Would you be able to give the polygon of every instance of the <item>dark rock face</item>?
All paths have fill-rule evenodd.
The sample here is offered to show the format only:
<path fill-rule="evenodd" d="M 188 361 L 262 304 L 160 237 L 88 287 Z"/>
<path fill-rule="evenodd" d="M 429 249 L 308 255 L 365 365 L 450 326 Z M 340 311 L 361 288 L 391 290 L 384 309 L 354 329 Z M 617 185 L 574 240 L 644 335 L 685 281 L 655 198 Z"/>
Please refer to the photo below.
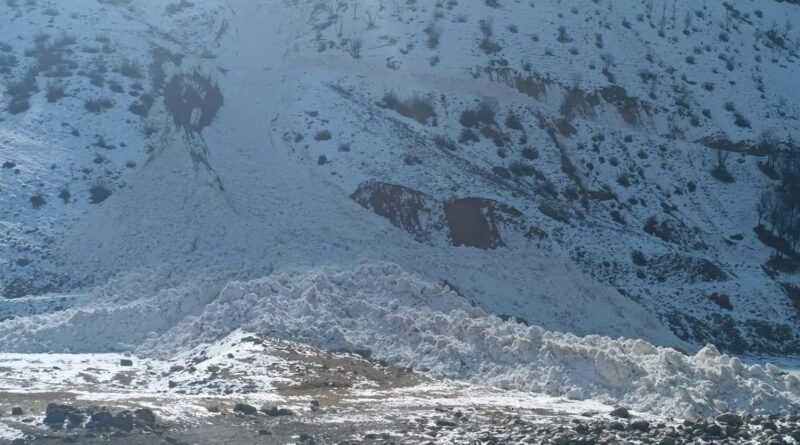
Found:
<path fill-rule="evenodd" d="M 364 207 L 389 220 L 392 224 L 414 236 L 417 241 L 433 243 L 434 235 L 438 233 L 442 235 L 454 246 L 465 246 L 488 250 L 504 246 L 503 230 L 511 230 L 527 238 L 545 239 L 548 235 L 536 227 L 526 225 L 521 212 L 514 208 L 490 199 L 475 197 L 459 198 L 443 202 L 427 194 L 404 186 L 374 181 L 368 181 L 361 184 L 350 197 Z"/>
<path fill-rule="evenodd" d="M 517 217 L 523 216 L 518 211 L 486 199 L 478 198 L 465 198 L 444 203 L 444 210 L 453 245 L 474 247 L 486 250 L 494 249 L 503 245 L 498 222 L 502 221 L 508 210 L 515 212 Z"/>
<path fill-rule="evenodd" d="M 364 207 L 389 220 L 395 226 L 404 230 L 415 237 L 419 241 L 427 241 L 429 228 L 423 221 L 440 218 L 434 213 L 438 204 L 434 198 L 421 192 L 403 186 L 373 181 L 369 181 L 361 184 L 351 196 L 352 199 Z"/>
<path fill-rule="evenodd" d="M 223 96 L 219 87 L 212 82 L 210 78 L 197 71 L 190 74 L 174 75 L 164 86 L 164 100 L 165 108 L 172 117 L 176 126 L 190 132 L 198 134 L 212 122 L 223 102 Z"/>

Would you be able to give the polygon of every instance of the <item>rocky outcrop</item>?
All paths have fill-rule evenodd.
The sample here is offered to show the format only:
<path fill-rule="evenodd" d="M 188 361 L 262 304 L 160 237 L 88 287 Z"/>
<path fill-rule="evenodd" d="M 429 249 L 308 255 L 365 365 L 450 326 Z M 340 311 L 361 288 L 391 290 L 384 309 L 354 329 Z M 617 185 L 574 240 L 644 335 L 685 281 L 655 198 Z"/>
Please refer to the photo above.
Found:
<path fill-rule="evenodd" d="M 443 242 L 451 245 L 472 247 L 486 250 L 495 249 L 506 245 L 508 236 L 543 239 L 547 237 L 546 233 L 539 228 L 528 224 L 519 210 L 488 198 L 474 197 L 458 198 L 445 201 L 441 201 L 427 194 L 404 186 L 376 181 L 365 181 L 356 190 L 350 197 L 362 206 L 387 219 L 395 226 L 404 230 L 421 242 L 432 244 Z"/>

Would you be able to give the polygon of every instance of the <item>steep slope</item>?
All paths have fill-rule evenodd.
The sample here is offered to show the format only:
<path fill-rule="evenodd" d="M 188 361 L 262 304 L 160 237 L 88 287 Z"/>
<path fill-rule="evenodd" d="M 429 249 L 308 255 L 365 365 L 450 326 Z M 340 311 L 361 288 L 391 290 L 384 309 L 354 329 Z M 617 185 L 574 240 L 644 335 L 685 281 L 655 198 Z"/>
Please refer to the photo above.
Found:
<path fill-rule="evenodd" d="M 506 221 L 484 208 L 484 227 L 509 226 L 504 237 L 487 228 L 467 245 L 516 249 L 535 244 L 553 257 L 569 257 L 588 275 L 650 309 L 682 339 L 695 343 L 712 342 L 729 351 L 795 352 L 798 348 L 797 313 L 791 291 L 797 285 L 796 263 L 783 268 L 773 260 L 773 250 L 752 230 L 761 222 L 756 210 L 759 194 L 775 185 L 767 167 L 774 152 L 796 150 L 797 98 L 792 85 L 797 69 L 796 32 L 790 20 L 797 6 L 779 2 L 706 4 L 641 2 L 635 5 L 598 1 L 589 6 L 584 2 L 411 4 L 343 11 L 319 3 L 310 17 L 315 30 L 307 36 L 307 50 L 319 53 L 298 58 L 293 65 L 307 73 L 295 85 L 317 84 L 293 119 L 285 119 L 287 137 L 297 148 L 298 158 L 328 174 L 359 203 L 428 244 L 464 244 L 458 228 L 448 227 L 441 203 L 475 197 L 513 208 L 522 223 Z M 409 206 L 408 196 L 419 197 L 404 214 L 393 209 Z M 416 224 L 420 214 L 428 226 Z"/>
<path fill-rule="evenodd" d="M 387 222 L 365 211 L 317 170 L 298 161 L 294 142 L 281 131 L 282 117 L 298 106 L 304 92 L 286 87 L 303 73 L 288 65 L 299 56 L 283 54 L 297 42 L 298 24 L 305 21 L 306 8 L 243 2 L 219 6 L 212 3 L 192 6 L 175 14 L 152 18 L 146 5 L 131 4 L 122 9 L 132 21 L 136 17 L 154 27 L 142 32 L 152 61 L 142 72 L 159 100 L 154 101 L 147 118 L 139 122 L 127 117 L 130 126 L 151 128 L 126 145 L 148 145 L 144 159 L 119 178 L 125 185 L 99 204 L 77 200 L 65 206 L 50 202 L 37 208 L 16 207 L 21 219 L 32 224 L 51 212 L 67 212 L 78 220 L 55 229 L 58 240 L 46 253 L 52 262 L 34 261 L 24 267 L 14 267 L 8 277 L 19 276 L 23 283 L 49 283 L 66 288 L 97 283 L 115 274 L 141 268 L 163 271 L 149 291 L 201 275 L 215 276 L 220 286 L 228 276 L 257 276 L 277 270 L 319 264 L 354 264 L 358 259 L 393 260 L 469 294 L 470 300 L 494 312 L 537 322 L 551 329 L 566 329 L 580 334 L 597 333 L 643 337 L 663 344 L 676 344 L 676 339 L 638 305 L 581 274 L 569 259 L 554 257 L 533 245 L 519 249 L 486 251 L 453 247 L 444 241 L 437 248 L 416 242 Z M 62 101 L 41 109 L 50 113 L 82 113 L 72 104 Z M 64 276 L 63 280 L 36 278 L 39 271 Z M 126 113 L 113 107 L 103 119 L 115 119 L 110 112 Z M 73 188 L 89 186 L 79 179 Z M 101 3 L 102 10 L 120 7 Z M 69 153 L 72 145 L 57 146 Z M 117 38 L 133 41 L 126 33 Z M 265 48 L 264 40 L 277 43 Z"/>
<path fill-rule="evenodd" d="M 450 287 L 485 310 L 555 330 L 632 337 L 694 350 L 709 341 L 730 352 L 797 352 L 797 313 L 787 292 L 798 276 L 769 267 L 770 250 L 754 234 L 757 194 L 772 183 L 759 169 L 759 138 L 767 132 L 786 144 L 796 133 L 797 96 L 790 83 L 797 70 L 794 28 L 778 25 L 798 7 L 782 2 L 707 4 L 677 0 L 669 10 L 655 3 L 579 2 L 362 3 L 249 1 L 162 4 L 154 1 L 103 1 L 66 5 L 11 2 L 0 7 L 9 37 L 2 47 L 6 84 L 2 150 L 3 294 L 8 297 L 85 288 L 134 270 L 159 279 L 145 287 L 149 294 L 200 277 L 218 290 L 231 277 L 248 278 L 301 267 L 386 259 Z M 734 183 L 711 174 L 718 162 Z M 175 319 L 203 310 L 195 306 L 174 315 Z M 717 157 L 721 150 L 735 151 L 732 158 Z"/>

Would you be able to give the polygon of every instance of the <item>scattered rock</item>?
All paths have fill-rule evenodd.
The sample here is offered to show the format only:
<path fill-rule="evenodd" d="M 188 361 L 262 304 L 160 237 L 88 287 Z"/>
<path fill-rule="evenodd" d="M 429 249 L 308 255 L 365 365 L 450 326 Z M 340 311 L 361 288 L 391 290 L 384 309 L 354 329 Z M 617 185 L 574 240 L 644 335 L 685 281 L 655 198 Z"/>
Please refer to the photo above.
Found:
<path fill-rule="evenodd" d="M 623 418 L 625 419 L 630 418 L 630 414 L 628 410 L 626 408 L 622 407 L 618 407 L 610 412 L 609 415 L 613 417 L 619 418 Z"/>
<path fill-rule="evenodd" d="M 146 408 L 142 408 L 134 410 L 134 417 L 136 425 L 140 427 L 153 427 L 156 423 L 156 417 L 154 413 L 150 409 Z"/>
<path fill-rule="evenodd" d="M 297 444 L 300 445 L 315 445 L 316 443 L 314 437 L 310 435 L 305 433 L 301 433 L 298 438 L 298 440 Z"/>
<path fill-rule="evenodd" d="M 723 424 L 737 426 L 742 426 L 743 422 L 740 416 L 732 413 L 725 413 L 719 415 L 715 418 L 715 422 L 716 421 Z"/>
<path fill-rule="evenodd" d="M 13 407 L 11 411 L 11 415 L 14 416 L 18 416 L 23 414 L 23 409 L 20 407 Z"/>
<path fill-rule="evenodd" d="M 69 405 L 53 403 L 49 403 L 45 412 L 45 418 L 43 419 L 43 423 L 52 429 L 61 429 L 70 414 L 79 414 L 77 409 Z"/>
<path fill-rule="evenodd" d="M 247 415 L 254 415 L 258 412 L 257 408 L 251 405 L 244 403 L 236 403 L 232 411 L 236 412 Z"/>
<path fill-rule="evenodd" d="M 644 432 L 645 433 L 650 431 L 650 425 L 648 421 L 644 420 L 636 420 L 632 422 L 631 422 L 629 426 L 630 429 L 636 431 Z"/>
<path fill-rule="evenodd" d="M 272 406 L 273 407 L 262 407 L 260 411 L 269 416 L 288 416 L 293 415 L 293 412 L 289 409 Z"/>

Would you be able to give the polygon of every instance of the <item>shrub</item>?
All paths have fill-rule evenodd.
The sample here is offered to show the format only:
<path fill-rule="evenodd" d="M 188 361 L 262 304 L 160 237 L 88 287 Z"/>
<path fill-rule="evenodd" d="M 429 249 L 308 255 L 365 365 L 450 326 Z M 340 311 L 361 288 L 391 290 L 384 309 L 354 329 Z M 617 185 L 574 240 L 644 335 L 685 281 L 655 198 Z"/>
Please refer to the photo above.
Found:
<path fill-rule="evenodd" d="M 505 123 L 506 127 L 510 128 L 510 129 L 522 131 L 524 129 L 520 120 L 515 114 L 512 113 L 507 116 Z"/>
<path fill-rule="evenodd" d="M 534 167 L 528 164 L 521 161 L 514 161 L 509 165 L 509 169 L 514 175 L 519 176 L 532 176 L 536 173 Z"/>
<path fill-rule="evenodd" d="M 315 135 L 315 140 L 318 141 L 325 141 L 330 140 L 332 136 L 329 130 L 323 130 L 318 132 Z"/>
<path fill-rule="evenodd" d="M 141 68 L 132 61 L 130 59 L 126 59 L 117 67 L 117 71 L 123 76 L 134 79 L 138 79 L 142 77 L 142 73 Z"/>
<path fill-rule="evenodd" d="M 637 250 L 632 252 L 631 256 L 633 264 L 637 266 L 643 267 L 647 265 L 647 260 L 645 256 L 641 251 Z"/>
<path fill-rule="evenodd" d="M 43 196 L 42 196 L 38 194 L 30 198 L 30 202 L 33 208 L 37 209 L 41 207 L 46 204 L 46 201 Z"/>
<path fill-rule="evenodd" d="M 112 108 L 114 104 L 110 99 L 104 98 L 96 98 L 92 99 L 87 99 L 84 103 L 84 107 L 89 113 L 99 114 L 103 112 L 108 109 Z"/>
<path fill-rule="evenodd" d="M 457 147 L 456 143 L 451 139 L 445 136 L 438 135 L 434 136 L 433 140 L 436 147 L 442 149 L 446 149 L 452 151 L 456 151 Z"/>
<path fill-rule="evenodd" d="M 60 192 L 58 196 L 63 202 L 64 204 L 68 204 L 71 198 L 71 194 L 68 189 L 64 188 Z"/>
<path fill-rule="evenodd" d="M 436 113 L 433 106 L 427 98 L 423 98 L 416 96 L 407 100 L 400 100 L 393 92 L 389 92 L 384 95 L 381 106 L 385 108 L 391 109 L 405 117 L 413 119 L 423 125 L 427 125 L 430 119 L 435 124 Z"/>
<path fill-rule="evenodd" d="M 49 81 L 46 88 L 46 98 L 48 102 L 53 103 L 65 97 L 65 90 L 63 82 L 59 81 Z"/>
<path fill-rule="evenodd" d="M 534 160 L 538 159 L 539 155 L 538 151 L 532 148 L 528 147 L 525 147 L 521 152 L 522 157 L 529 160 Z"/>
<path fill-rule="evenodd" d="M 98 184 L 91 187 L 89 191 L 90 195 L 90 202 L 93 204 L 98 204 L 104 201 L 113 194 L 110 189 L 104 185 Z"/>

